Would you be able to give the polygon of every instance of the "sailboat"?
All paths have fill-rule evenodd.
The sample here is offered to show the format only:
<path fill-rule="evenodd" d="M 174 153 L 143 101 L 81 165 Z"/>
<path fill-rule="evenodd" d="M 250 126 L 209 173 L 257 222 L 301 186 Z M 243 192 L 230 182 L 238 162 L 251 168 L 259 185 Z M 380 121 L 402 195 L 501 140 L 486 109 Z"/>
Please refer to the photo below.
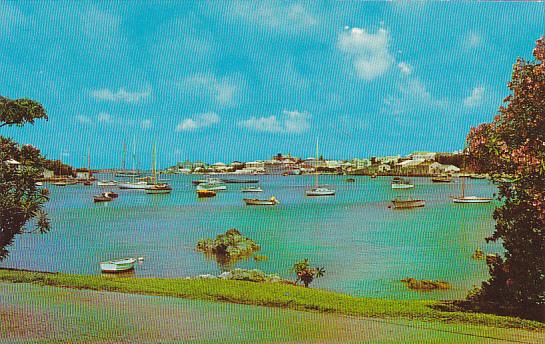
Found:
<path fill-rule="evenodd" d="M 136 170 L 126 170 L 125 164 L 126 160 L 126 158 L 127 148 L 125 143 L 123 143 L 123 147 L 122 162 L 121 170 L 117 171 L 116 171 L 114 175 L 118 177 L 139 177 L 140 173 Z"/>
<path fill-rule="evenodd" d="M 461 190 L 461 196 L 453 198 L 453 202 L 456 203 L 489 203 L 494 199 L 490 198 L 473 196 L 466 196 L 465 193 L 465 177 L 461 177 L 462 181 Z"/>
<path fill-rule="evenodd" d="M 315 163 L 316 161 L 315 172 L 315 186 L 312 188 L 306 191 L 306 196 L 312 196 L 310 197 L 321 196 L 334 196 L 336 192 L 336 190 L 327 188 L 328 187 L 319 186 L 318 179 L 317 163 L 318 161 L 318 138 L 316 141 L 316 158 Z"/>
<path fill-rule="evenodd" d="M 135 167 L 136 155 L 136 143 L 133 139 L 133 170 L 128 172 L 126 170 L 121 176 L 132 176 L 132 182 L 127 182 L 119 183 L 118 186 L 121 189 L 139 190 L 143 190 L 149 188 L 150 184 L 145 181 L 136 181 L 135 178 L 140 175 L 138 171 Z M 126 150 L 125 145 L 124 146 L 124 155 Z M 124 158 L 123 160 L 123 168 L 124 166 Z"/>
<path fill-rule="evenodd" d="M 91 179 L 91 175 L 90 158 L 90 151 L 88 151 L 87 159 L 88 165 L 88 172 L 86 180 L 84 180 L 82 184 L 86 186 L 88 186 L 92 185 Z"/>
<path fill-rule="evenodd" d="M 154 143 L 153 148 L 153 153 L 152 172 L 152 176 L 153 184 L 149 187 L 144 190 L 148 194 L 167 194 L 171 193 L 172 189 L 172 188 L 169 184 L 165 183 L 157 183 L 157 178 L 156 155 L 156 148 Z"/>

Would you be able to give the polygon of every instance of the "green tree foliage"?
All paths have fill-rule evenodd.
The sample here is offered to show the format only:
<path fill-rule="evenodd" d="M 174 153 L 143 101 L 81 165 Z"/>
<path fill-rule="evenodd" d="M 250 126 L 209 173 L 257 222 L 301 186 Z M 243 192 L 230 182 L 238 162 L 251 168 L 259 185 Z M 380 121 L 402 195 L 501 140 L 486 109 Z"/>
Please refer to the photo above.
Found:
<path fill-rule="evenodd" d="M 498 257 L 489 263 L 491 278 L 482 284 L 482 288 L 470 297 L 471 305 L 482 310 L 515 315 L 545 321 L 545 63 L 545 36 L 538 40 L 534 53 L 535 61 L 526 61 L 519 58 L 513 68 L 512 79 L 508 86 L 512 93 L 504 99 L 505 105 L 499 108 L 499 113 L 491 123 L 486 123 L 472 129 L 468 135 L 467 146 L 468 161 L 474 170 L 491 173 L 499 188 L 499 197 L 503 205 L 495 210 L 494 215 L 496 222 L 495 232 L 486 240 L 502 242 L 505 249 L 504 257 Z M 512 175 L 512 182 L 506 182 L 499 177 L 503 174 Z"/>
<path fill-rule="evenodd" d="M 16 235 L 24 233 L 36 232 L 43 233 L 50 230 L 50 222 L 46 214 L 43 210 L 43 205 L 48 199 L 48 190 L 36 188 L 36 181 L 42 176 L 44 160 L 38 149 L 30 145 L 19 146 L 16 142 L 0 135 L 0 260 L 5 259 L 9 254 L 7 247 L 11 245 Z M 21 126 L 27 123 L 33 123 L 36 118 L 48 118 L 43 108 L 39 103 L 27 99 L 17 100 L 11 100 L 0 96 L 0 127 L 13 125 Z M 33 229 L 26 228 L 30 222 Z"/>
<path fill-rule="evenodd" d="M 436 161 L 442 164 L 449 165 L 453 165 L 463 169 L 465 168 L 464 159 L 464 155 L 462 154 L 440 153 L 439 152 L 436 156 Z"/>
<path fill-rule="evenodd" d="M 295 284 L 302 282 L 306 288 L 315 280 L 313 279 L 321 277 L 325 274 L 325 269 L 320 267 L 310 267 L 309 259 L 305 259 L 294 264 L 292 270 L 297 276 Z"/>
<path fill-rule="evenodd" d="M 49 119 L 42 105 L 35 101 L 28 99 L 17 99 L 13 100 L 2 96 L 0 96 L 0 127 L 13 125 L 22 126 L 27 123 L 34 124 L 35 119 Z"/>

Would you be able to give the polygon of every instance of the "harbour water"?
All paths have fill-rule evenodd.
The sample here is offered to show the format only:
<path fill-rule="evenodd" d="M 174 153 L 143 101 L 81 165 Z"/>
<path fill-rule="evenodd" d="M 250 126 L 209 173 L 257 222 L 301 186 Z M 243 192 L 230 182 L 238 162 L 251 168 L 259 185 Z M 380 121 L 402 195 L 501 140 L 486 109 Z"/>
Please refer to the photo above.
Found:
<path fill-rule="evenodd" d="M 46 183 L 51 192 L 51 200 L 46 206 L 52 220 L 52 231 L 45 235 L 20 235 L 10 248 L 11 254 L 0 266 L 27 269 L 87 274 L 100 274 L 98 261 L 124 257 L 144 257 L 145 261 L 135 269 L 135 277 L 183 277 L 204 274 L 219 274 L 225 267 L 194 249 L 200 238 L 214 237 L 230 228 L 236 228 L 262 246 L 260 254 L 268 257 L 267 261 L 257 262 L 251 259 L 238 262 L 232 267 L 255 268 L 287 278 L 294 278 L 289 268 L 298 260 L 309 258 L 312 264 L 326 268 L 326 275 L 315 282 L 313 286 L 362 296 L 399 299 L 418 298 L 443 299 L 463 297 L 472 286 L 479 285 L 488 275 L 486 263 L 470 258 L 476 248 L 481 248 L 486 252 L 502 252 L 499 244 L 487 244 L 484 239 L 493 232 L 494 223 L 491 215 L 496 204 L 454 204 L 449 197 L 460 193 L 460 182 L 456 179 L 450 184 L 433 184 L 430 178 L 411 178 L 417 186 L 411 190 L 391 190 L 389 177 L 372 178 L 357 175 L 355 183 L 348 183 L 345 176 L 320 176 L 320 182 L 335 188 L 338 194 L 334 197 L 306 198 L 304 192 L 313 182 L 313 176 L 259 176 L 262 194 L 244 194 L 239 191 L 246 184 L 228 184 L 228 191 L 220 192 L 216 198 L 197 199 L 192 181 L 199 176 L 169 175 L 173 191 L 170 195 L 148 195 L 141 191 L 118 190 L 119 197 L 110 203 L 94 204 L 91 196 L 106 190 L 96 185 L 57 187 Z M 453 285 L 453 290 L 420 293 L 409 291 L 400 280 L 405 277 L 446 280 Z M 401 210 L 389 209 L 390 201 L 397 196 L 410 196 L 427 200 L 424 208 Z M 467 195 L 492 196 L 496 189 L 488 180 L 467 180 Z M 274 207 L 252 207 L 243 205 L 242 197 L 267 198 L 274 195 L 281 203 Z"/>

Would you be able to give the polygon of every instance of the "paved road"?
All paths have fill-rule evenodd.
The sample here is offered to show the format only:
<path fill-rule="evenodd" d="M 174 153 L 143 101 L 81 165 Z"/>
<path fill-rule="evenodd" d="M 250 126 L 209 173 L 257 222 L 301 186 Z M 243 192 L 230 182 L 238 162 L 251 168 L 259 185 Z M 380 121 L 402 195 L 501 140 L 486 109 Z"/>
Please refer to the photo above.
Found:
<path fill-rule="evenodd" d="M 0 343 L 219 343 L 401 343 L 442 343 L 502 343 L 515 342 L 534 343 L 545 342 L 545 334 L 521 331 L 449 324 L 354 318 L 330 314 L 323 314 L 262 307 L 188 300 L 168 297 L 160 297 L 44 287 L 27 284 L 0 284 Z"/>

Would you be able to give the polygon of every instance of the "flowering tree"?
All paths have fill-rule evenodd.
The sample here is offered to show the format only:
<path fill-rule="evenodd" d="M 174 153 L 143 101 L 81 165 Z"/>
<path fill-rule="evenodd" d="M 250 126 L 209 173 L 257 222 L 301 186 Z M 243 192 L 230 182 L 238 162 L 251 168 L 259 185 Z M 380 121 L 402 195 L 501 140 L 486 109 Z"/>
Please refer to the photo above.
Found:
<path fill-rule="evenodd" d="M 299 282 L 303 283 L 305 287 L 309 286 L 315 278 L 323 277 L 325 270 L 324 268 L 314 267 L 310 267 L 309 259 L 305 259 L 294 264 L 292 271 L 296 273 L 297 277 L 295 284 Z"/>
<path fill-rule="evenodd" d="M 50 229 L 50 222 L 43 208 L 44 203 L 49 199 L 49 194 L 47 189 L 36 187 L 36 181 L 41 177 L 45 160 L 38 149 L 30 145 L 21 146 L 11 139 L 0 135 L 0 261 L 8 256 L 7 247 L 12 244 L 15 236 L 23 233 L 36 232 L 44 233 Z M 0 96 L 0 128 L 4 126 L 21 126 L 27 123 L 33 124 L 35 119 L 47 119 L 44 109 L 39 103 L 27 99 L 13 100 Z M 34 229 L 29 229 L 25 226 L 30 222 Z"/>
<path fill-rule="evenodd" d="M 486 123 L 471 129 L 467 139 L 466 152 L 470 166 L 477 171 L 490 173 L 499 188 L 499 198 L 504 204 L 497 208 L 494 213 L 496 224 L 495 232 L 486 241 L 501 241 L 505 249 L 504 258 L 499 257 L 489 264 L 491 278 L 483 284 L 481 289 L 469 298 L 472 306 L 481 310 L 516 315 L 545 321 L 545 62 L 545 36 L 538 40 L 533 53 L 536 61 L 526 61 L 519 58 L 513 68 L 512 79 L 508 86 L 511 92 L 499 109 L 499 113 L 491 123 Z"/>

